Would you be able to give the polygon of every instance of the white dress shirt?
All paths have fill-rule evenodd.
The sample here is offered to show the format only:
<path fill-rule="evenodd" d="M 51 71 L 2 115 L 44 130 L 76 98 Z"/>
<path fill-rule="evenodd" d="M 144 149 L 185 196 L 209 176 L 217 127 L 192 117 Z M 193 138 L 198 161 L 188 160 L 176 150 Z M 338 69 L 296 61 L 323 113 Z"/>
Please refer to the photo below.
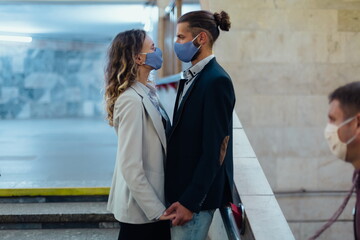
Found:
<path fill-rule="evenodd" d="M 185 83 L 181 97 L 180 101 L 179 102 L 178 107 L 180 106 L 182 101 L 188 90 L 193 83 L 197 76 L 203 69 L 215 56 L 213 54 L 209 56 L 200 61 L 193 66 L 192 66 L 188 69 L 182 72 L 182 78 L 187 80 Z"/>
<path fill-rule="evenodd" d="M 150 100 L 154 106 L 158 111 L 161 116 L 167 121 L 169 120 L 167 114 L 161 105 L 157 92 L 157 90 L 154 83 L 150 81 L 145 85 L 139 82 L 139 84 L 141 87 L 147 94 Z"/>

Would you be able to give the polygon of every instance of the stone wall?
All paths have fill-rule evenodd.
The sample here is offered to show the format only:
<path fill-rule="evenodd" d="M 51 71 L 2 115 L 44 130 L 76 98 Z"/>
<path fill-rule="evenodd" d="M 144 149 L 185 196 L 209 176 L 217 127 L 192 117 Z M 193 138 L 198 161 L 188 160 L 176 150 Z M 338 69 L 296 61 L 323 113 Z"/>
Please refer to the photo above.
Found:
<path fill-rule="evenodd" d="M 63 117 L 98 117 L 103 115 L 102 90 L 103 86 L 105 59 L 107 48 L 107 44 L 103 44 L 79 42 L 66 42 L 50 40 L 36 40 L 30 44 L 1 43 L 0 48 L 0 119 L 56 118 Z"/>
<path fill-rule="evenodd" d="M 214 11 L 226 10 L 232 19 L 232 27 L 229 33 L 222 33 L 215 46 L 215 53 L 219 61 L 232 77 L 235 85 L 237 100 L 236 111 L 241 121 L 266 175 L 289 222 L 296 239 L 306 239 L 331 216 L 341 203 L 346 191 L 351 188 L 352 166 L 335 159 L 330 153 L 323 136 L 323 131 L 326 124 L 328 107 L 327 96 L 333 89 L 343 84 L 360 79 L 360 0 L 240 0 L 202 0 L 202 7 Z M 351 210 L 354 203 L 353 198 L 341 217 L 342 221 L 337 223 L 319 239 L 353 239 Z"/>

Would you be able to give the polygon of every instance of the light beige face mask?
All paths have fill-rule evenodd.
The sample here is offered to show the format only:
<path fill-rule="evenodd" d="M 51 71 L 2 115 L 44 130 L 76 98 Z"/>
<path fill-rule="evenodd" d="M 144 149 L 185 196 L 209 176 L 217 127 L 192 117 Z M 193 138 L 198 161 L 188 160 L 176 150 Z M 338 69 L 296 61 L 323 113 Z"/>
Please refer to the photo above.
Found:
<path fill-rule="evenodd" d="M 351 143 L 356 138 L 356 134 L 346 142 L 345 143 L 343 142 L 339 139 L 338 130 L 356 118 L 356 116 L 355 116 L 348 119 L 343 122 L 338 126 L 334 124 L 328 123 L 325 129 L 325 130 L 324 134 L 329 146 L 332 153 L 334 155 L 338 158 L 344 161 L 346 160 L 347 150 L 347 145 Z"/>

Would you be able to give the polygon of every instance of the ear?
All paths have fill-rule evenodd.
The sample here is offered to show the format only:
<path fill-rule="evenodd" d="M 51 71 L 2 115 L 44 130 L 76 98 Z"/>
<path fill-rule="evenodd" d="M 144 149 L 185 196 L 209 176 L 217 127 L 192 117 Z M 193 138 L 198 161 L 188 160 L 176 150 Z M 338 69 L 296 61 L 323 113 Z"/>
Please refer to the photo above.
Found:
<path fill-rule="evenodd" d="M 200 32 L 198 38 L 198 43 L 201 45 L 206 45 L 208 43 L 209 39 L 209 38 L 206 32 Z"/>
<path fill-rule="evenodd" d="M 359 112 L 356 116 L 357 123 L 356 127 L 356 131 L 359 135 L 360 137 L 360 114 Z"/>
<path fill-rule="evenodd" d="M 135 56 L 135 63 L 139 65 L 143 65 L 144 64 L 144 60 L 142 59 L 141 54 L 139 54 Z"/>

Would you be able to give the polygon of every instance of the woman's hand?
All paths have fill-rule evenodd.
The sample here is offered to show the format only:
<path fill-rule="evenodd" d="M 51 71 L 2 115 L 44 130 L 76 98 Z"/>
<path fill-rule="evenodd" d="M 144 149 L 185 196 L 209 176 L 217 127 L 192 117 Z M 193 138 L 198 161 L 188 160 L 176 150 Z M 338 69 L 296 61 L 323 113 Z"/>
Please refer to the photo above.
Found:
<path fill-rule="evenodd" d="M 177 214 L 173 213 L 169 215 L 164 216 L 166 215 L 161 215 L 159 219 L 160 220 L 171 220 L 175 219 L 176 215 Z"/>

